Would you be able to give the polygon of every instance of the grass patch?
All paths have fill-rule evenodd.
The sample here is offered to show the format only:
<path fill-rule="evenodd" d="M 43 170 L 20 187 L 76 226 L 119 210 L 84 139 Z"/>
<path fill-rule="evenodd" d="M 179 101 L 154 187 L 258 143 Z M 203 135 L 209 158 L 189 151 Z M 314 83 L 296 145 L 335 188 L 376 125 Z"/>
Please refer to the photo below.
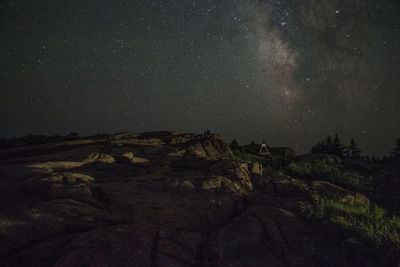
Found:
<path fill-rule="evenodd" d="M 265 163 L 266 159 L 264 156 L 257 155 L 255 154 L 249 153 L 243 149 L 239 148 L 232 150 L 233 154 L 237 160 L 244 161 L 257 162 L 261 163 Z"/>
<path fill-rule="evenodd" d="M 302 212 L 308 219 L 321 224 L 326 224 L 335 226 L 344 231 L 347 241 L 352 240 L 346 244 L 356 246 L 361 255 L 366 255 L 379 265 L 383 264 L 385 265 L 400 262 L 400 218 L 394 215 L 388 216 L 385 210 L 375 205 L 371 208 L 364 205 L 356 205 L 348 203 L 344 203 L 338 200 L 326 198 L 319 195 L 314 192 L 308 192 L 313 200 L 311 204 L 301 203 Z"/>
<path fill-rule="evenodd" d="M 324 180 L 341 186 L 347 189 L 365 193 L 370 191 L 371 179 L 363 176 L 355 171 L 351 171 L 346 169 L 341 165 L 329 163 L 325 160 L 311 160 L 313 161 L 293 162 L 289 163 L 287 167 L 288 173 L 294 177 L 302 179 L 320 180 Z"/>
<path fill-rule="evenodd" d="M 245 148 L 243 148 L 239 147 L 232 150 L 233 154 L 237 160 L 241 161 L 252 162 L 257 162 L 272 169 L 277 170 L 281 170 L 285 168 L 292 161 L 289 159 L 284 157 L 278 156 L 267 155 L 267 156 L 260 155 L 250 152 Z"/>

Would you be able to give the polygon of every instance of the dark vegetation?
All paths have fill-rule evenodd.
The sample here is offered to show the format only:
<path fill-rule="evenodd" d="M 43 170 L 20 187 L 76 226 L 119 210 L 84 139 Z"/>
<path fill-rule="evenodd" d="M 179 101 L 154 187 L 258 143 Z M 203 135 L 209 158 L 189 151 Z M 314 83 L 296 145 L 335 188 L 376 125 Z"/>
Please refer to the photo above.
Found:
<path fill-rule="evenodd" d="M 268 157 L 260 155 L 246 146 L 240 146 L 235 139 L 230 145 L 236 158 L 243 161 L 259 162 L 266 168 L 277 171 L 293 179 L 295 185 L 307 196 L 308 201 L 301 203 L 301 214 L 311 223 L 323 231 L 328 227 L 334 227 L 341 230 L 342 247 L 357 259 L 368 258 L 376 265 L 385 266 L 397 266 L 400 260 L 400 137 L 397 141 L 395 146 L 390 152 L 390 156 L 382 159 L 362 155 L 360 149 L 353 138 L 348 145 L 343 145 L 337 133 L 333 138 L 329 136 L 324 140 L 315 145 L 312 149 L 310 155 L 318 155 L 318 157 L 298 157 L 294 159 L 283 158 L 272 155 Z M 306 180 L 322 180 L 341 187 L 347 190 L 364 194 L 371 201 L 368 205 L 343 201 L 342 199 L 324 195 L 315 191 L 312 187 L 308 186 Z"/>
<path fill-rule="evenodd" d="M 16 137 L 8 139 L 2 138 L 4 139 L 0 139 L 0 148 L 6 148 L 19 146 L 32 145 L 39 145 L 49 143 L 54 141 L 71 140 L 79 138 L 78 134 L 74 132 L 71 132 L 71 133 L 65 136 L 53 135 L 54 136 L 36 135 L 28 134 L 28 135 L 21 137 Z"/>
<path fill-rule="evenodd" d="M 258 153 L 260 146 L 251 141 L 249 145 L 241 145 L 234 139 L 230 144 L 233 154 L 237 160 L 248 162 L 257 162 L 262 164 L 266 178 L 276 179 L 273 175 L 279 172 L 279 177 L 286 177 L 300 191 L 304 194 L 306 201 L 302 201 L 299 210 L 301 215 L 323 233 L 327 229 L 333 227 L 340 230 L 339 236 L 343 248 L 356 258 L 369 258 L 374 264 L 384 266 L 393 266 L 400 261 L 400 137 L 390 152 L 390 156 L 379 159 L 363 155 L 355 140 L 351 139 L 348 145 L 343 145 L 337 133 L 333 138 L 329 136 L 312 148 L 310 155 L 295 158 L 272 154 L 268 155 L 262 155 Z M 318 192 L 310 185 L 309 181 L 322 180 L 351 191 L 364 194 L 369 200 L 368 204 L 356 203 L 327 195 Z M 28 135 L 20 138 L 0 139 L 0 148 L 16 147 L 27 145 L 38 145 L 63 140 L 73 140 L 78 138 L 78 134 L 72 133 L 66 136 L 58 136 Z M 208 136 L 213 134 L 207 128 L 202 135 Z"/>
<path fill-rule="evenodd" d="M 363 205 L 347 203 L 336 199 L 327 197 L 316 193 L 307 188 L 305 191 L 308 195 L 311 201 L 308 203 L 301 203 L 302 212 L 304 216 L 318 227 L 325 227 L 334 226 L 342 230 L 342 244 L 344 249 L 348 249 L 350 253 L 354 253 L 354 257 L 369 258 L 376 264 L 382 266 L 391 266 L 399 262 L 400 242 L 400 217 L 392 214 L 388 214 L 387 211 L 375 204 L 367 205 Z"/>
<path fill-rule="evenodd" d="M 370 193 L 371 187 L 371 177 L 366 177 L 362 175 L 357 171 L 347 168 L 340 164 L 329 163 L 325 160 L 317 160 L 297 162 L 291 162 L 288 166 L 287 171 L 291 176 L 296 177 L 301 179 L 320 180 L 325 180 L 327 181 L 343 187 L 347 189 L 364 193 Z"/>
<path fill-rule="evenodd" d="M 324 153 L 328 154 L 335 155 L 341 158 L 360 158 L 361 154 L 361 150 L 358 147 L 354 139 L 351 139 L 350 144 L 347 146 L 343 145 L 338 135 L 336 133 L 333 139 L 330 135 L 324 140 L 320 142 L 312 148 L 311 152 L 314 153 Z"/>

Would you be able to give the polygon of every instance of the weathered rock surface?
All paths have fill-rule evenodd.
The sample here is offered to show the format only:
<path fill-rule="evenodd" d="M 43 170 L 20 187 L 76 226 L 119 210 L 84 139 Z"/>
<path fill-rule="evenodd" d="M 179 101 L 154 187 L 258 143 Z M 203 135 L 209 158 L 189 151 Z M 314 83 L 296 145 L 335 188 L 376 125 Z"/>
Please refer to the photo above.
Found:
<path fill-rule="evenodd" d="M 338 248 L 335 238 L 328 241 L 317 231 L 306 225 L 297 215 L 296 208 L 302 196 L 290 184 L 283 182 L 272 184 L 263 179 L 261 166 L 244 164 L 235 161 L 229 148 L 220 137 L 164 132 L 138 134 L 129 132 L 114 135 L 57 142 L 36 146 L 17 147 L 0 150 L 0 266 L 352 266 L 351 262 L 343 251 Z"/>
<path fill-rule="evenodd" d="M 308 181 L 308 185 L 319 194 L 327 197 L 337 199 L 343 202 L 354 204 L 362 205 L 368 207 L 370 204 L 370 200 L 364 195 L 360 193 L 350 191 L 326 181 L 314 180 L 316 181 Z"/>

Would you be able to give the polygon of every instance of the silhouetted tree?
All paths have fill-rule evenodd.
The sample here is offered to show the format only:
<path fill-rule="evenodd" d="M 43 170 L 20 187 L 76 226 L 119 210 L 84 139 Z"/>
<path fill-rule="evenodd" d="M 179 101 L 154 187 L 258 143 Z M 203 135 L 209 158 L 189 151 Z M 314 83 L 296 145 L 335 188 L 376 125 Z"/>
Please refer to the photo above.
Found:
<path fill-rule="evenodd" d="M 391 150 L 391 154 L 393 158 L 400 159 L 400 139 L 399 137 L 396 141 L 396 147 Z"/>
<path fill-rule="evenodd" d="M 340 138 L 339 138 L 337 133 L 336 132 L 334 139 L 334 144 L 335 146 L 339 146 L 340 144 Z"/>
<path fill-rule="evenodd" d="M 230 144 L 230 148 L 233 149 L 235 149 L 239 147 L 239 144 L 235 138 Z"/>
<path fill-rule="evenodd" d="M 332 144 L 332 140 L 331 136 L 328 135 L 326 139 L 326 146 L 331 146 Z"/>
<path fill-rule="evenodd" d="M 335 135 L 331 153 L 336 155 L 340 157 L 343 157 L 344 155 L 345 146 L 342 144 L 340 139 L 337 133 Z"/>
<path fill-rule="evenodd" d="M 314 153 L 324 153 L 321 151 L 323 151 L 325 146 L 324 142 L 321 142 L 317 143 L 313 148 L 312 146 L 311 152 Z"/>
<path fill-rule="evenodd" d="M 361 154 L 361 150 L 358 147 L 354 139 L 352 138 L 350 142 L 350 145 L 348 147 L 348 156 L 354 158 L 359 158 Z"/>
<path fill-rule="evenodd" d="M 211 131 L 207 128 L 203 133 L 204 136 L 210 136 L 211 135 Z"/>
<path fill-rule="evenodd" d="M 345 148 L 341 142 L 340 139 L 336 133 L 333 141 L 332 139 L 333 138 L 329 135 L 324 141 L 320 142 L 312 148 L 311 152 L 314 153 L 322 153 L 331 154 L 335 155 L 339 157 L 343 157 Z"/>

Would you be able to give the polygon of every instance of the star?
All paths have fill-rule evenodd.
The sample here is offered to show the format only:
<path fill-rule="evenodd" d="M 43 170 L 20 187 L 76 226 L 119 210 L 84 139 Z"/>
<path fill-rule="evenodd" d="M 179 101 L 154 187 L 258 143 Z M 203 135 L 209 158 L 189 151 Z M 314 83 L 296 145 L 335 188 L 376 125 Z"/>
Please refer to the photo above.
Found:
<path fill-rule="evenodd" d="M 400 61 L 399 30 L 400 13 L 396 12 L 397 0 L 366 2 L 360 5 L 330 1 L 312 5 L 305 1 L 123 1 L 111 4 L 101 1 L 66 1 L 60 9 L 60 3 L 35 2 L 29 7 L 25 2 L 12 0 L 0 5 L 4 16 L 0 41 L 1 83 L 0 114 L 7 114 L 7 122 L 2 126 L 4 136 L 14 136 L 37 132 L 55 134 L 69 131 L 69 126 L 89 133 L 100 130 L 111 132 L 129 130 L 142 131 L 153 130 L 168 125 L 176 131 L 194 131 L 205 128 L 218 128 L 227 140 L 234 138 L 249 139 L 268 138 L 282 144 L 297 145 L 305 152 L 324 136 L 340 129 L 343 135 L 363 138 L 367 153 L 385 154 L 391 145 L 388 140 L 394 140 L 400 131 L 398 120 L 400 101 L 400 78 L 396 70 Z M 371 129 L 386 129 L 382 133 Z M 291 127 L 289 132 L 284 125 Z"/>

